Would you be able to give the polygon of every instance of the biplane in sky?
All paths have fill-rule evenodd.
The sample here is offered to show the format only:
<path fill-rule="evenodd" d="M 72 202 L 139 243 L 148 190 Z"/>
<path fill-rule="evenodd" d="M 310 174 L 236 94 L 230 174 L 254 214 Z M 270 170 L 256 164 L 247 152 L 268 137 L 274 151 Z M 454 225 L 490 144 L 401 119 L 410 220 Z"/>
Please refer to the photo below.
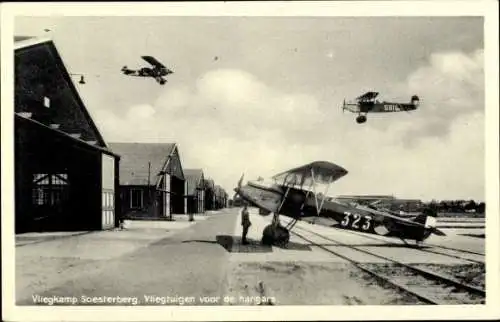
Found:
<path fill-rule="evenodd" d="M 344 100 L 342 107 L 343 111 L 347 110 L 353 113 L 357 113 L 356 123 L 362 123 L 366 122 L 368 113 L 377 113 L 400 112 L 406 111 L 407 112 L 412 111 L 417 109 L 419 105 L 419 98 L 416 94 L 412 96 L 409 103 L 393 102 L 379 101 L 375 99 L 380 93 L 370 91 L 358 97 L 352 102 L 347 102 Z"/>
<path fill-rule="evenodd" d="M 164 85 L 167 81 L 163 77 L 173 73 L 174 72 L 166 67 L 155 58 L 151 56 L 142 56 L 140 57 L 153 66 L 154 67 L 145 67 L 135 70 L 130 69 L 126 66 L 122 67 L 121 71 L 126 75 L 130 76 L 147 77 L 151 77 L 155 79 L 159 84 Z"/>
<path fill-rule="evenodd" d="M 362 205 L 357 203 L 343 202 L 327 197 L 329 187 L 336 181 L 348 173 L 344 168 L 327 161 L 316 161 L 278 174 L 272 177 L 272 181 L 267 182 L 263 180 L 255 181 L 248 181 L 246 185 L 242 186 L 243 176 L 241 177 L 235 192 L 235 196 L 239 196 L 250 205 L 257 207 L 266 215 L 273 214 L 272 223 L 263 230 L 262 244 L 286 245 L 290 237 L 290 231 L 295 225 L 297 221 L 309 217 L 323 217 L 331 219 L 335 222 L 334 227 L 390 237 L 400 238 L 406 244 L 406 240 L 415 240 L 417 246 L 432 234 L 443 236 L 443 232 L 436 228 L 436 219 L 434 214 L 423 213 L 411 218 L 403 218 L 384 210 L 376 208 L 376 202 L 369 205 Z M 281 225 L 279 218 L 280 214 L 293 219 L 285 226 Z M 317 190 L 324 186 L 324 193 Z"/>

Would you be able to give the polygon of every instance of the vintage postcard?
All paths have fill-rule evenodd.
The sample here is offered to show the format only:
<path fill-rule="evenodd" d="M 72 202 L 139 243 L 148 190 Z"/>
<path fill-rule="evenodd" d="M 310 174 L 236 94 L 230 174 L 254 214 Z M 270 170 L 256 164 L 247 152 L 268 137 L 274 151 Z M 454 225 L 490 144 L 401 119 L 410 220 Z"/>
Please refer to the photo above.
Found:
<path fill-rule="evenodd" d="M 397 1 L 381 2 L 278 2 L 78 3 L 2 4 L 2 248 L 3 301 L 7 320 L 296 320 L 447 319 L 499 317 L 498 202 L 498 3 L 493 1 Z"/>

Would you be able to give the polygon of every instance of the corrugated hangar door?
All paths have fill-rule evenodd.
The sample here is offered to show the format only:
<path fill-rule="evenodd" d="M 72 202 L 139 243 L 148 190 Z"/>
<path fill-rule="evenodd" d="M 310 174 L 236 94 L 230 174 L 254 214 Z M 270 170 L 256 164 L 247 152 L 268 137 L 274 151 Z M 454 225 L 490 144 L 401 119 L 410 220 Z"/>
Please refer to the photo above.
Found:
<path fill-rule="evenodd" d="M 163 214 L 165 217 L 170 216 L 171 210 L 171 178 L 169 174 L 165 174 L 164 179 L 164 190 L 167 191 L 163 193 L 164 199 L 164 210 Z"/>
<path fill-rule="evenodd" d="M 109 229 L 114 227 L 115 223 L 115 187 L 114 183 L 115 177 L 115 159 L 112 157 L 102 153 L 102 220 L 101 218 L 102 225 L 102 229 Z"/>

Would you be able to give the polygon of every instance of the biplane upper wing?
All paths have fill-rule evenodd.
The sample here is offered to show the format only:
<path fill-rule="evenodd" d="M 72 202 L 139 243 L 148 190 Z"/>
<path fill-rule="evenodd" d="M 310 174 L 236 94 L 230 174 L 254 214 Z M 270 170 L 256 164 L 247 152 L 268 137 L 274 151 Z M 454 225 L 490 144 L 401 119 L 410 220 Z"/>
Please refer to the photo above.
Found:
<path fill-rule="evenodd" d="M 141 58 L 143 59 L 150 64 L 156 67 L 163 68 L 167 68 L 155 58 L 151 56 L 142 56 Z"/>
<path fill-rule="evenodd" d="M 364 101 L 374 99 L 378 96 L 379 93 L 378 92 L 374 92 L 370 91 L 356 98 L 356 100 L 360 101 Z"/>
<path fill-rule="evenodd" d="M 349 172 L 342 167 L 333 163 L 326 161 L 316 161 L 311 163 L 279 173 L 272 177 L 278 184 L 290 186 L 311 186 L 315 184 L 330 184 L 344 176 Z"/>

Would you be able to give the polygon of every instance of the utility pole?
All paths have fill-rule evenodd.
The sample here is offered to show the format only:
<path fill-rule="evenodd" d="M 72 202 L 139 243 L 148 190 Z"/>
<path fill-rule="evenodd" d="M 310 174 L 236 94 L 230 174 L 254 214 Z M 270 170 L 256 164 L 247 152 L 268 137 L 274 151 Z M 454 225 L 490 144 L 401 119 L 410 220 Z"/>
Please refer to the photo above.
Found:
<path fill-rule="evenodd" d="M 151 162 L 148 162 L 148 182 L 147 186 L 148 192 L 148 211 L 150 216 L 151 214 L 151 210 L 150 208 L 152 204 L 151 197 L 150 177 L 150 174 Z"/>

